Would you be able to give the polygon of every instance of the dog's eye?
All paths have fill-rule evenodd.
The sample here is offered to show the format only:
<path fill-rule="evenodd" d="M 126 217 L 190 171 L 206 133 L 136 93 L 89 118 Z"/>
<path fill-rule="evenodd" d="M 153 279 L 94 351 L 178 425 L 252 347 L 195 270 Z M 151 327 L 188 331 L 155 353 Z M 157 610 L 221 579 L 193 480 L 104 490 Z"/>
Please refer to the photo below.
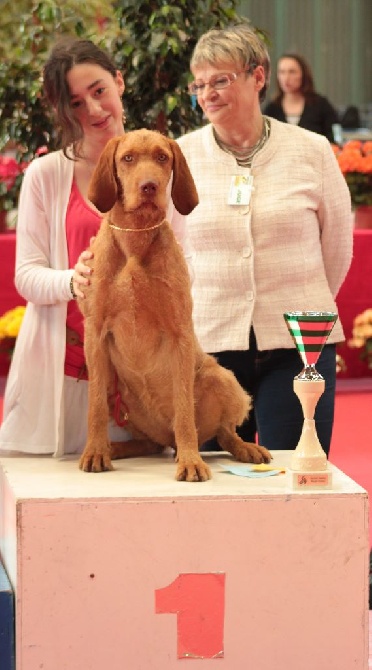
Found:
<path fill-rule="evenodd" d="M 123 156 L 123 160 L 126 162 L 132 162 L 133 160 L 133 156 L 131 154 L 127 154 Z"/>
<path fill-rule="evenodd" d="M 166 162 L 168 160 L 168 156 L 165 154 L 158 154 L 157 160 L 160 162 Z"/>

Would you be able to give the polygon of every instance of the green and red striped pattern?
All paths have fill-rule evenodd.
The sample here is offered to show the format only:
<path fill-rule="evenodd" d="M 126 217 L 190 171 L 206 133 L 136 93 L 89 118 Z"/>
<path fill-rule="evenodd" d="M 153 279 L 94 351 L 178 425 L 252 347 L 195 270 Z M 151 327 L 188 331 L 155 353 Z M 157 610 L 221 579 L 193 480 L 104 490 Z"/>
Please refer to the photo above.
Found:
<path fill-rule="evenodd" d="M 315 365 L 319 358 L 321 352 L 331 332 L 338 317 L 337 313 L 325 312 L 288 312 L 283 315 L 289 331 L 292 336 L 305 366 L 310 365 Z"/>

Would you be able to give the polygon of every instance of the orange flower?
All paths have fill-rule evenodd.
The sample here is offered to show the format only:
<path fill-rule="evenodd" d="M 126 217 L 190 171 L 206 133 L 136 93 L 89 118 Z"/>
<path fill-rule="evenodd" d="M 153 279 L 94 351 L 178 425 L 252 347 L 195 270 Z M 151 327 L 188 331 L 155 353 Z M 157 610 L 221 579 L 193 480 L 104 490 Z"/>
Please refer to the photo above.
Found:
<path fill-rule="evenodd" d="M 363 149 L 365 154 L 367 155 L 372 153 L 372 141 L 365 141 L 364 144 Z"/>
<path fill-rule="evenodd" d="M 358 140 L 349 140 L 348 143 L 347 141 L 343 147 L 343 150 L 354 149 L 362 150 L 362 141 Z"/>
<path fill-rule="evenodd" d="M 359 140 L 351 140 L 341 148 L 335 145 L 331 145 L 341 170 L 344 176 L 349 188 L 353 205 L 357 207 L 361 205 L 372 205 L 372 141 L 363 142 Z"/>

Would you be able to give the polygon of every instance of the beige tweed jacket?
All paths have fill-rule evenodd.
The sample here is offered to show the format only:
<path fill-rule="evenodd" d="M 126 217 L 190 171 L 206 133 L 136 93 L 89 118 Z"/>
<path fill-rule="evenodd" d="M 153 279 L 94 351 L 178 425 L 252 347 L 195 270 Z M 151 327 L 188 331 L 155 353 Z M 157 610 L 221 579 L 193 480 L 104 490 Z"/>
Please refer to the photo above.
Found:
<path fill-rule="evenodd" d="M 250 206 L 226 204 L 232 176 L 249 173 L 249 169 L 238 166 L 234 158 L 216 145 L 211 124 L 177 139 L 185 155 L 197 186 L 200 203 L 187 219 L 187 228 L 191 250 L 194 275 L 193 292 L 195 329 L 203 350 L 211 353 L 226 350 L 243 350 L 249 348 L 249 330 L 253 325 L 259 350 L 294 347 L 283 317 L 283 312 L 295 310 L 337 311 L 335 298 L 348 270 L 352 256 L 352 217 L 349 191 L 327 139 L 304 129 L 271 119 L 271 135 L 261 151 L 254 157 L 251 170 L 254 186 Z M 338 320 L 329 338 L 330 343 L 344 340 L 343 328 Z"/>

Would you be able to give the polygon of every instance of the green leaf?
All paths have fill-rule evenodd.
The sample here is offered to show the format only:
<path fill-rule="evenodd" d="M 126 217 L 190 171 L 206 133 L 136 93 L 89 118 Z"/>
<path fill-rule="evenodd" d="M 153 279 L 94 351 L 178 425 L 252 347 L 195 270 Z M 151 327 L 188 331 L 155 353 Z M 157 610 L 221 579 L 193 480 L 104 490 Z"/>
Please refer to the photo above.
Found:
<path fill-rule="evenodd" d="M 90 39 L 110 52 L 118 69 L 122 70 L 126 85 L 124 99 L 128 130 L 141 127 L 156 128 L 174 138 L 205 123 L 200 108 L 193 109 L 186 87 L 190 75 L 189 64 L 193 47 L 200 36 L 212 27 L 221 26 L 238 19 L 238 0 L 181 0 L 169 2 L 162 0 L 141 1 L 121 0 L 89 0 L 89 4 L 77 0 L 3 0 L 0 30 L 0 151 L 11 141 L 20 147 L 26 161 L 30 160 L 39 146 L 46 145 L 51 151 L 59 145 L 51 113 L 42 96 L 42 69 L 50 49 L 60 35 L 69 34 Z M 17 200 L 22 176 L 9 194 L 0 194 L 1 206 L 12 207 Z M 103 31 L 97 18 L 105 20 Z"/>

